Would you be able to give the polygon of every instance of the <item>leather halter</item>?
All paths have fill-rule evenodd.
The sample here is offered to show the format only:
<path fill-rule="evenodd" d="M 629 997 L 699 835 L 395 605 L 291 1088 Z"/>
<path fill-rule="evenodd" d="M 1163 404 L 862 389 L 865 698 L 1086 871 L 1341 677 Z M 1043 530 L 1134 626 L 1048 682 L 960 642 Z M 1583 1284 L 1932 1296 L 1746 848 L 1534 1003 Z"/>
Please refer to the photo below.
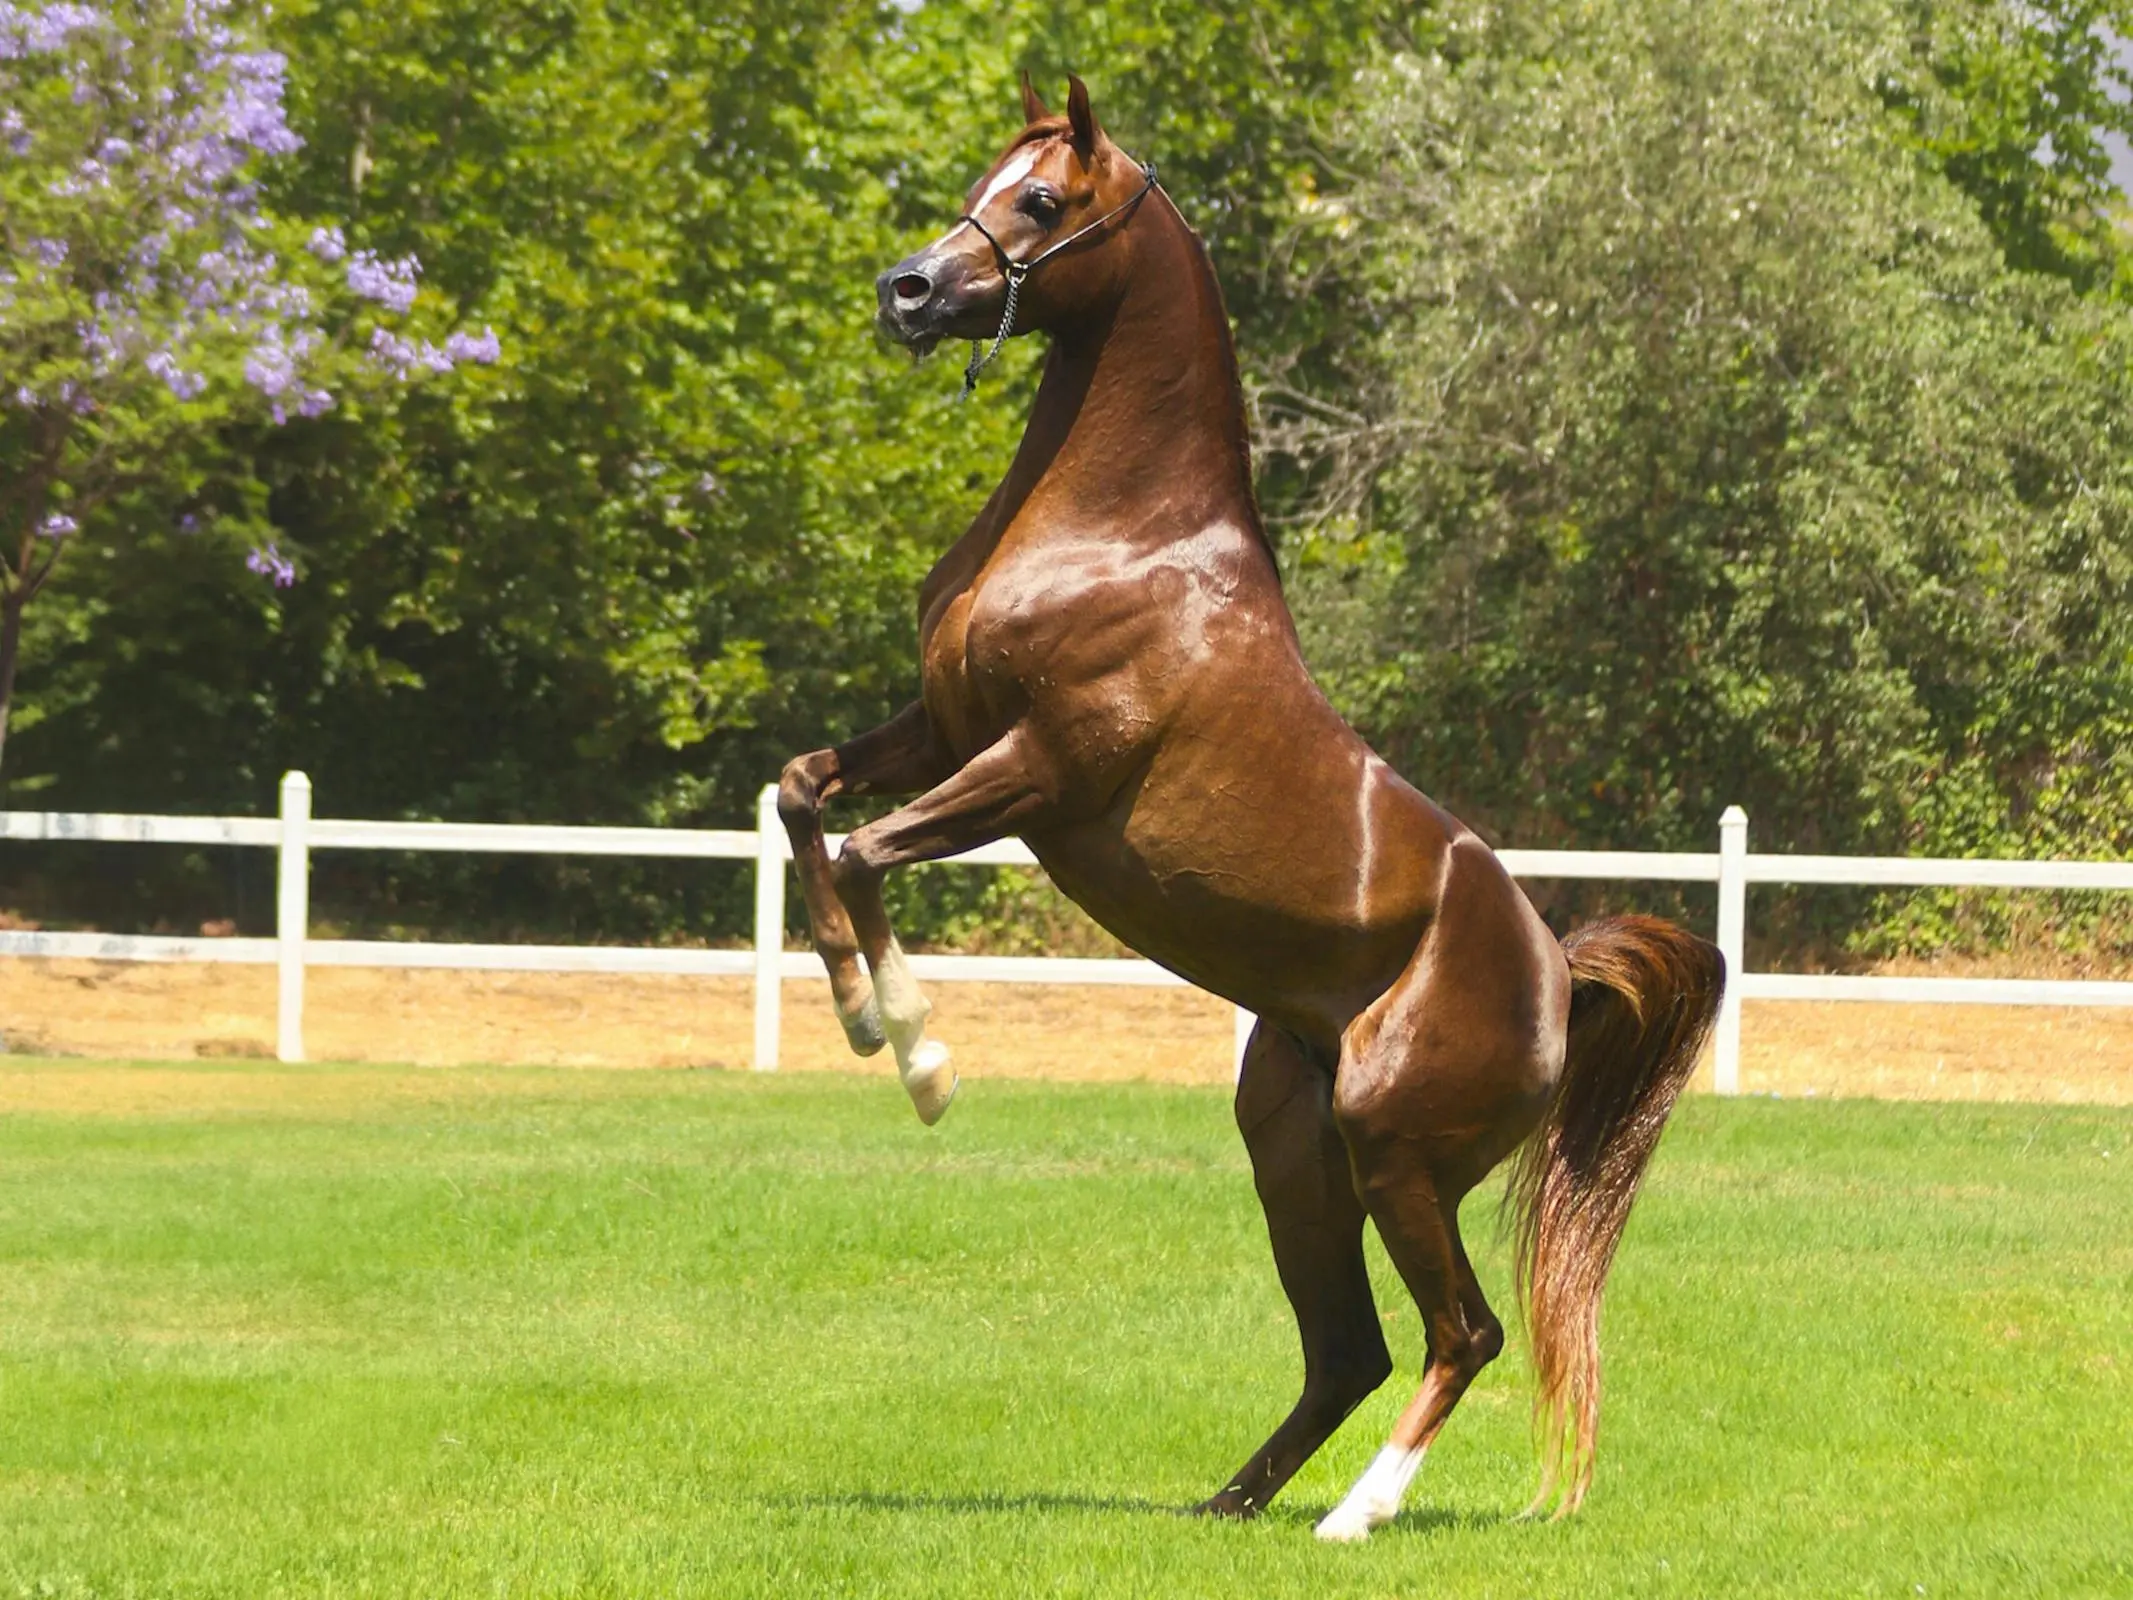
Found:
<path fill-rule="evenodd" d="M 975 392 L 979 375 L 1011 335 L 1022 284 L 1035 269 L 1122 214 L 1134 212 L 1158 182 L 1155 162 L 1142 163 L 1143 186 L 1133 195 L 1026 262 L 1017 262 L 976 216 L 966 213 L 959 217 L 959 223 L 967 223 L 981 235 L 991 247 L 1008 286 L 1002 322 L 988 349 L 979 341 L 973 341 L 971 358 L 965 372 L 962 398 L 967 399 Z"/>

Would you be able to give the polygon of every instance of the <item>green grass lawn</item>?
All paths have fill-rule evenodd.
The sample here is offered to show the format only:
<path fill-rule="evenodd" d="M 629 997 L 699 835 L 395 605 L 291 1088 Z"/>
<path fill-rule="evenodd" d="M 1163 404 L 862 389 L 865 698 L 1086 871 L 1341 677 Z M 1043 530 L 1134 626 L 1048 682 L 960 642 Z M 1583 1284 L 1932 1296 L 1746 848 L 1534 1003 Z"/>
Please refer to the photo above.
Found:
<path fill-rule="evenodd" d="M 1510 1522 L 1533 1486 L 1522 1346 L 1480 1381 L 1424 1468 L 1406 1517 L 1359 1549 L 1318 1546 L 1309 1528 L 1371 1456 L 1418 1375 L 1415 1313 L 1378 1260 L 1398 1372 L 1257 1525 L 1209 1525 L 1170 1513 L 1218 1487 L 1293 1398 L 1296 1349 L 1223 1095 L 1213 1090 L 972 1082 L 939 1130 L 920 1129 L 891 1078 L 0 1063 L 0 1595 L 813 1595 L 1400 1596 L 2133 1594 L 2133 1113 L 2063 1108 L 1694 1101 L 1680 1110 L 1619 1258 L 1608 1309 L 1609 1388 L 1597 1489 L 1583 1516 L 1561 1525 Z M 1509 1322 L 1506 1261 L 1477 1195 L 1468 1224 Z"/>

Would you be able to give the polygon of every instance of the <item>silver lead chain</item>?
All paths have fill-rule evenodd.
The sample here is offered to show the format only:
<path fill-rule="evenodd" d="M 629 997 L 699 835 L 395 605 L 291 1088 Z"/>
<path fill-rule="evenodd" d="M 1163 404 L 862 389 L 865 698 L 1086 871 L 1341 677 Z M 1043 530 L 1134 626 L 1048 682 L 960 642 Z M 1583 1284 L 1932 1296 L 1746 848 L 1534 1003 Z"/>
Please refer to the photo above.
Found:
<path fill-rule="evenodd" d="M 1008 273 L 1008 285 L 1003 317 L 1000 327 L 989 348 L 973 341 L 970 360 L 965 371 L 961 399 L 967 401 L 975 394 L 980 373 L 998 353 L 1011 333 L 1014 323 L 1020 289 L 1026 272 L 1017 271 Z"/>

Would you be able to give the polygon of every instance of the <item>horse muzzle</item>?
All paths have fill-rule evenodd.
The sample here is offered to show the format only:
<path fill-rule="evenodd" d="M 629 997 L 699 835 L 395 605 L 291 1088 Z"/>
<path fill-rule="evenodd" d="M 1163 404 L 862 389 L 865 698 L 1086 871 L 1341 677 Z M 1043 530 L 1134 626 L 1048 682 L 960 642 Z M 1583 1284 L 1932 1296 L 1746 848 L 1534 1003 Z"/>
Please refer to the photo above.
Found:
<path fill-rule="evenodd" d="M 986 310 L 997 320 L 1000 286 L 996 275 L 956 257 L 926 252 L 896 264 L 877 279 L 877 326 L 891 341 L 924 354 L 946 337 L 979 337 L 990 329 L 983 326 Z"/>

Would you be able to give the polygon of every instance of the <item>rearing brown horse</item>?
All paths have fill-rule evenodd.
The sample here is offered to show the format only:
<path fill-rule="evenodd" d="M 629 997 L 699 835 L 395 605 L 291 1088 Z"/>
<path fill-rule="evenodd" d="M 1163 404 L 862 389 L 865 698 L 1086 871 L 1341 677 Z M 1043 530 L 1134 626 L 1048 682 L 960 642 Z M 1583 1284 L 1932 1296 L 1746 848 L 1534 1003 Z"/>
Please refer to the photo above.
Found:
<path fill-rule="evenodd" d="M 812 926 L 848 1036 L 862 1055 L 889 1043 L 922 1120 L 938 1120 L 956 1085 L 878 891 L 885 871 L 1019 834 L 1062 890 L 1130 946 L 1257 1016 L 1235 1104 L 1305 1359 L 1301 1399 L 1204 1511 L 1256 1513 L 1391 1370 L 1364 1263 L 1363 1223 L 1371 1221 L 1423 1317 L 1428 1355 L 1419 1390 L 1368 1470 L 1317 1529 L 1322 1538 L 1357 1539 L 1393 1517 L 1426 1448 L 1503 1339 L 1458 1232 L 1460 1199 L 1523 1145 L 1512 1179 L 1546 1469 L 1540 1499 L 1574 1509 L 1589 1485 L 1599 1392 L 1597 1321 L 1601 1288 L 1644 1168 L 1716 1012 L 1725 975 L 1718 950 L 1665 921 L 1612 918 L 1556 941 L 1485 843 L 1392 771 L 1334 712 L 1308 675 L 1252 490 L 1246 420 L 1224 305 L 1206 252 L 1159 186 L 1102 133 L 1080 80 L 1057 118 L 1023 80 L 1027 125 L 976 186 L 956 227 L 879 279 L 879 325 L 907 346 L 1041 329 L 1053 340 L 1030 422 L 1006 478 L 921 588 L 922 697 L 880 728 L 788 764 L 779 793 Z M 918 794 L 915 800 L 852 833 L 834 862 L 826 854 L 820 807 L 839 795 Z"/>

